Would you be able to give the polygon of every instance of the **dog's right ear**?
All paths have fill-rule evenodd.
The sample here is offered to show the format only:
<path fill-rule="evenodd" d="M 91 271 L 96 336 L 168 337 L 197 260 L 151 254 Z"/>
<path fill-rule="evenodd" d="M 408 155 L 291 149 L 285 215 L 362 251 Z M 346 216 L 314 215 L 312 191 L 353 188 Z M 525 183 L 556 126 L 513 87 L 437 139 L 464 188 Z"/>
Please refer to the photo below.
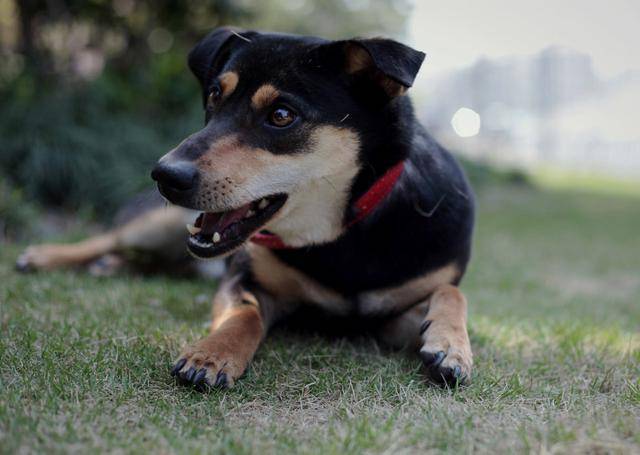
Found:
<path fill-rule="evenodd" d="M 388 100 L 404 94 L 412 85 L 425 57 L 424 53 L 391 39 L 377 38 L 363 39 L 355 38 L 350 40 L 335 41 L 319 47 L 320 51 L 324 53 L 324 59 L 332 58 L 332 65 L 337 65 L 343 71 L 351 77 L 355 86 L 365 86 L 369 89 L 375 89 L 379 93 L 383 93 Z"/>
<path fill-rule="evenodd" d="M 246 36 L 252 33 L 243 30 L 231 27 L 220 27 L 215 29 L 199 42 L 196 45 L 190 52 L 188 56 L 188 65 L 203 87 L 205 86 L 209 77 L 214 69 L 224 64 L 229 57 L 231 48 L 243 42 L 250 42 L 250 38 Z"/>

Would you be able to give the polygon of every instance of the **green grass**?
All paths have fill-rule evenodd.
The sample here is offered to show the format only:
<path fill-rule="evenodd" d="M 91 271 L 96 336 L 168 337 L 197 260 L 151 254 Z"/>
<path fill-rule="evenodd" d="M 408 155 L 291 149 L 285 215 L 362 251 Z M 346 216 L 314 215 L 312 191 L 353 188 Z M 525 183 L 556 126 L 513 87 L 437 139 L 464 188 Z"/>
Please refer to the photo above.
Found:
<path fill-rule="evenodd" d="M 521 187 L 485 189 L 479 198 L 480 210 L 473 262 L 462 286 L 470 301 L 470 330 L 475 356 L 475 375 L 470 386 L 450 391 L 425 384 L 417 357 L 387 351 L 370 338 L 336 339 L 278 331 L 261 348 L 248 374 L 233 390 L 201 394 L 175 385 L 167 372 L 181 345 L 205 334 L 213 283 L 127 276 L 99 279 L 71 271 L 22 276 L 11 270 L 19 246 L 5 246 L 0 256 L 0 453 L 37 452 L 55 453 L 101 451 L 206 453 L 295 452 L 318 453 L 496 452 L 640 452 L 640 199 Z"/>
<path fill-rule="evenodd" d="M 623 177 L 614 177 L 591 172 L 583 172 L 565 171 L 557 169 L 545 167 L 540 167 L 527 176 L 532 180 L 544 186 L 561 190 L 573 189 L 578 188 L 587 191 L 594 191 L 605 194 L 614 195 L 640 196 L 640 180 L 631 176 Z"/>

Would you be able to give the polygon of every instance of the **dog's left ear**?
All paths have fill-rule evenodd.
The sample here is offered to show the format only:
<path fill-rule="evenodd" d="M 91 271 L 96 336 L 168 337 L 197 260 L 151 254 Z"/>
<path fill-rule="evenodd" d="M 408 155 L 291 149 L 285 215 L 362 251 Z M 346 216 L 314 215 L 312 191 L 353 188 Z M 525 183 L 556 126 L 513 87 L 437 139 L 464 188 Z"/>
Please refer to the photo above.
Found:
<path fill-rule="evenodd" d="M 199 42 L 196 45 L 190 52 L 188 56 L 188 65 L 193 73 L 203 86 L 206 84 L 209 74 L 215 70 L 217 66 L 221 66 L 227 60 L 232 49 L 251 41 L 248 36 L 252 36 L 254 32 L 240 29 L 233 27 L 220 27 L 215 29 Z"/>
<path fill-rule="evenodd" d="M 335 42 L 334 45 L 338 45 L 342 50 L 344 70 L 350 75 L 367 78 L 383 89 L 384 93 L 392 98 L 404 94 L 409 87 L 411 87 L 425 57 L 424 53 L 393 40 L 380 38 L 356 39 Z"/>

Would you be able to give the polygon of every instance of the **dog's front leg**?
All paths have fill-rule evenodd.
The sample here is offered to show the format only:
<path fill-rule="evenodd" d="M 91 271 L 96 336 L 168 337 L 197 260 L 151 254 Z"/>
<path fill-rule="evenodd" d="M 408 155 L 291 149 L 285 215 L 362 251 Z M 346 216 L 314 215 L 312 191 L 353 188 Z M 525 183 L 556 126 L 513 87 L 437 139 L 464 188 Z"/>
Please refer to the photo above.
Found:
<path fill-rule="evenodd" d="M 438 382 L 445 382 L 449 384 L 462 383 L 470 378 L 473 359 L 467 328 L 467 300 L 457 287 L 450 285 L 441 285 L 423 302 L 411 308 L 404 313 L 391 320 L 383 326 L 380 334 L 383 341 L 395 347 L 402 348 L 408 347 L 419 350 L 420 355 L 432 378 Z"/>
<path fill-rule="evenodd" d="M 271 324 L 279 314 L 276 302 L 266 293 L 249 291 L 242 283 L 241 274 L 234 277 L 224 279 L 213 301 L 213 319 L 209 335 L 184 349 L 171 373 L 185 383 L 201 387 L 205 385 L 228 388 L 233 386 L 235 382 L 245 371 Z"/>

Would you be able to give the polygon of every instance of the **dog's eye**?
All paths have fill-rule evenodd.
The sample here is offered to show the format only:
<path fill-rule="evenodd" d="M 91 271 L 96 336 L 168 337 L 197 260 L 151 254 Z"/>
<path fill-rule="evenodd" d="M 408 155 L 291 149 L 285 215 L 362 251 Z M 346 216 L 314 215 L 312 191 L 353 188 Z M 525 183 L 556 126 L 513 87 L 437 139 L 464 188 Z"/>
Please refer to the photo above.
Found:
<path fill-rule="evenodd" d="M 294 112 L 290 109 L 284 106 L 278 106 L 269 114 L 268 121 L 270 125 L 281 128 L 285 127 L 289 125 L 295 120 L 296 116 Z"/>
<path fill-rule="evenodd" d="M 207 106 L 206 106 L 208 110 L 211 110 L 219 100 L 222 94 L 222 91 L 219 85 L 214 85 L 211 90 L 207 98 Z"/>

